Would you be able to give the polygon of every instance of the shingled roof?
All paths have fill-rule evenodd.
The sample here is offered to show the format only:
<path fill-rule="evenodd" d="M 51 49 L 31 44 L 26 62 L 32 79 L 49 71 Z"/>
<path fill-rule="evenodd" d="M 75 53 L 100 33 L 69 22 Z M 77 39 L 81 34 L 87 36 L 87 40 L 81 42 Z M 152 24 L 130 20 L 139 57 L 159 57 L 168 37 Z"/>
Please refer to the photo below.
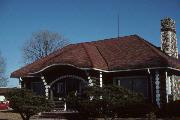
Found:
<path fill-rule="evenodd" d="M 94 68 L 106 71 L 114 71 L 118 70 L 137 69 L 150 68 L 159 67 L 170 67 L 178 69 L 180 68 L 180 64 L 177 60 L 173 58 L 168 56 L 152 44 L 148 42 L 142 38 L 136 35 L 130 35 L 132 36 L 128 36 L 108 39 L 102 40 L 73 44 L 71 44 L 63 48 L 58 50 L 47 56 L 21 68 L 17 70 L 11 74 L 11 77 L 23 77 L 27 76 L 31 73 L 34 73 L 39 71 L 42 70 L 48 66 L 51 66 L 59 64 L 60 65 L 72 65 L 79 68 L 84 69 L 82 68 L 94 69 Z"/>

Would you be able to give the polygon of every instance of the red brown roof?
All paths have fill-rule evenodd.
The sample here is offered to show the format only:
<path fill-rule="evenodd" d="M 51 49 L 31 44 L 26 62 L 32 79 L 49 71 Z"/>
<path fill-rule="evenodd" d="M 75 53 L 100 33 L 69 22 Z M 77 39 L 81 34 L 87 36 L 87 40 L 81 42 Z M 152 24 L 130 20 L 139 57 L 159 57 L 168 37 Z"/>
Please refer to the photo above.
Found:
<path fill-rule="evenodd" d="M 136 69 L 148 68 L 161 67 L 170 67 L 179 69 L 180 68 L 180 64 L 177 60 L 173 58 L 168 56 L 165 54 L 155 46 L 136 35 L 133 35 L 129 36 L 122 37 L 116 38 L 114 38 L 96 41 L 80 43 L 76 44 L 71 44 L 61 49 L 60 49 L 45 57 L 21 68 L 17 70 L 11 74 L 11 77 L 23 77 L 29 75 L 29 73 L 34 73 L 39 71 L 43 69 L 48 66 L 56 64 L 66 64 L 75 66 L 79 68 L 94 68 L 109 71 L 119 70 Z"/>

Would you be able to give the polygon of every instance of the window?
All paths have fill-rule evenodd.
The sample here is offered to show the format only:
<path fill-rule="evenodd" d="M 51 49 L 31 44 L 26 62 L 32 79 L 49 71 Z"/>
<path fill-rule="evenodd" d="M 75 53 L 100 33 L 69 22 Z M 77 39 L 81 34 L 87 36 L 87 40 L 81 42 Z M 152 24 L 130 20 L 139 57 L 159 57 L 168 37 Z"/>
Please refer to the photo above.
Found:
<path fill-rule="evenodd" d="M 45 93 L 45 88 L 42 82 L 32 82 L 31 85 L 31 90 L 37 95 L 44 95 Z"/>
<path fill-rule="evenodd" d="M 147 77 L 118 77 L 116 78 L 115 78 L 113 82 L 114 82 L 115 85 L 121 86 L 130 90 L 134 92 L 141 93 L 146 99 L 148 96 L 148 82 Z"/>

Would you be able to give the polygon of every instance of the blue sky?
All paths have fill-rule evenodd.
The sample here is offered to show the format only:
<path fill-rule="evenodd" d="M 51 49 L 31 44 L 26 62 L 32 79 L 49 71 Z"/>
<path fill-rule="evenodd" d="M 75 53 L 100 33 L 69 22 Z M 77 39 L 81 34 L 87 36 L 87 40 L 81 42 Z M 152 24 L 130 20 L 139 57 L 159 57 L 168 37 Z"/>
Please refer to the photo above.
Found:
<path fill-rule="evenodd" d="M 117 37 L 117 17 L 119 13 L 119 16 L 120 36 L 135 34 L 139 35 L 155 45 L 160 46 L 160 20 L 165 17 L 168 16 L 172 18 L 176 21 L 177 33 L 178 40 L 179 40 L 180 38 L 180 1 L 176 0 L 0 0 L 0 49 L 2 56 L 6 59 L 7 67 L 6 75 L 9 77 L 11 72 L 23 66 L 21 49 L 26 40 L 30 39 L 33 32 L 36 32 L 42 30 L 48 30 L 53 32 L 57 32 L 62 35 L 73 43 L 103 39 L 108 38 Z M 13 87 L 17 86 L 18 80 L 9 78 L 8 86 Z M 179 47 L 180 42 L 178 41 L 178 45 Z"/>

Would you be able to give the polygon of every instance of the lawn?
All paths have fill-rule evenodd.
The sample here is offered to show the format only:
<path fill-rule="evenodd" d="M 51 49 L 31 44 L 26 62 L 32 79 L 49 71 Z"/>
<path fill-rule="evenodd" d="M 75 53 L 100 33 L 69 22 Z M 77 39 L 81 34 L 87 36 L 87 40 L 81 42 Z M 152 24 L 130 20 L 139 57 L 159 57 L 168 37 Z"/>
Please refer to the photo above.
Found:
<path fill-rule="evenodd" d="M 0 120 L 2 119 L 5 120 L 22 120 L 20 115 L 19 114 L 8 111 L 0 111 Z"/>
<path fill-rule="evenodd" d="M 0 111 L 0 120 L 22 120 L 22 119 L 19 114 L 11 112 L 12 111 Z M 117 119 L 114 120 L 147 120 L 149 119 L 141 118 L 121 118 Z M 52 119 L 48 118 L 44 119 L 46 118 L 37 119 L 36 117 L 36 119 L 30 118 L 33 120 L 59 120 L 55 118 Z M 171 120 L 179 120 L 179 118 L 173 118 L 175 119 L 172 118 Z M 156 119 L 159 120 L 169 120 L 168 118 L 166 119 Z M 105 120 L 103 119 L 95 119 L 98 120 Z M 63 120 L 65 120 L 64 118 Z"/>

